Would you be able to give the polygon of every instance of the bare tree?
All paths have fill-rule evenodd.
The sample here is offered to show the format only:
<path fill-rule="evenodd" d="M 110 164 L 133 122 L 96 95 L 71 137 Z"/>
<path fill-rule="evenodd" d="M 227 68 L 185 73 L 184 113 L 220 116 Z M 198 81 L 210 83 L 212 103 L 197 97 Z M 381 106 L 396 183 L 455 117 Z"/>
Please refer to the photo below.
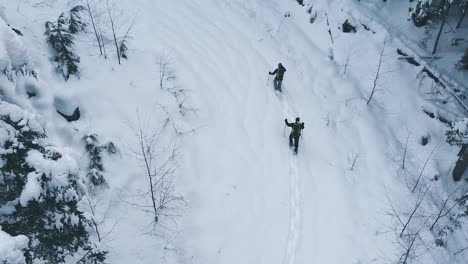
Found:
<path fill-rule="evenodd" d="M 171 94 L 174 98 L 178 107 L 178 111 L 180 115 L 184 116 L 188 113 L 198 114 L 198 109 L 191 106 L 187 106 L 186 103 L 189 98 L 188 94 L 189 90 L 180 87 L 175 83 L 176 77 L 175 71 L 172 68 L 172 62 L 167 54 L 163 51 L 161 56 L 158 57 L 156 63 L 159 69 L 159 86 L 161 90 L 165 90 Z M 171 115 L 167 108 L 168 107 L 162 107 L 166 113 L 169 119 Z"/>
<path fill-rule="evenodd" d="M 406 264 L 411 260 L 415 259 L 414 253 L 417 247 L 419 246 L 418 241 L 420 241 L 421 240 L 420 235 L 422 228 L 419 229 L 419 230 L 412 234 L 408 234 L 403 241 L 399 240 L 398 243 L 404 250 L 403 254 L 399 257 L 398 263 L 402 264 Z"/>
<path fill-rule="evenodd" d="M 114 221 L 110 226 L 108 222 L 111 218 L 110 215 L 111 209 L 115 207 L 115 203 L 111 200 L 106 202 L 99 196 L 86 195 L 86 196 L 83 200 L 85 205 L 89 211 L 91 218 L 91 224 L 99 242 L 102 243 L 106 241 L 108 237 L 112 234 L 119 221 L 118 219 Z"/>
<path fill-rule="evenodd" d="M 437 148 L 438 148 L 442 141 L 440 141 L 432 150 L 425 161 L 425 162 L 422 168 L 421 169 L 415 184 L 411 192 L 414 193 L 414 192 L 418 186 L 419 183 L 421 178 L 422 178 L 423 173 L 429 161 Z"/>
<path fill-rule="evenodd" d="M 109 0 L 106 0 L 106 9 L 107 11 L 110 24 L 110 28 L 112 32 L 112 35 L 116 50 L 118 61 L 119 64 L 121 64 L 121 58 L 120 51 L 117 39 L 117 27 L 115 13 L 114 15 L 115 9 L 115 4 L 110 5 L 109 2 Z"/>
<path fill-rule="evenodd" d="M 462 14 L 456 26 L 457 29 L 460 28 L 461 24 L 464 19 L 465 16 L 468 11 L 468 1 L 464 0 L 466 1 L 461 1 L 460 5 L 462 13 Z"/>
<path fill-rule="evenodd" d="M 152 215 L 152 219 L 149 226 L 152 226 L 151 233 L 155 230 L 163 210 L 175 209 L 171 206 L 176 206 L 184 203 L 183 198 L 175 194 L 175 172 L 178 167 L 177 158 L 178 147 L 171 146 L 167 147 L 162 147 L 162 140 L 164 132 L 164 128 L 148 131 L 147 124 L 142 120 L 137 110 L 138 120 L 138 127 L 135 132 L 138 146 L 131 149 L 133 156 L 142 163 L 144 170 L 144 175 L 147 181 L 147 191 L 138 195 L 149 200 L 149 204 L 145 204 L 133 203 Z M 163 215 L 169 215 L 167 212 Z"/>
<path fill-rule="evenodd" d="M 408 133 L 404 147 L 403 155 L 402 160 L 401 169 L 404 170 L 405 170 L 405 164 L 407 155 L 409 139 L 411 135 L 411 133 Z"/>
<path fill-rule="evenodd" d="M 103 53 L 105 59 L 107 59 L 107 55 L 106 46 L 107 42 L 108 42 L 104 35 L 104 33 L 102 29 L 102 22 L 99 20 L 97 20 L 96 23 L 99 37 L 101 45 L 102 45 L 102 49 Z"/>
<path fill-rule="evenodd" d="M 367 101 L 367 105 L 370 103 L 376 90 L 376 88 L 378 85 L 379 78 L 381 77 L 381 71 L 383 59 L 383 57 L 386 45 L 388 35 L 386 35 L 384 41 L 383 45 L 379 58 L 379 60 L 376 73 L 374 79 L 373 84 L 372 91 Z"/>
<path fill-rule="evenodd" d="M 116 2 L 111 2 L 108 0 L 106 0 L 106 12 L 108 16 L 109 27 L 112 35 L 112 41 L 115 47 L 118 63 L 121 64 L 121 58 L 127 59 L 127 55 L 126 52 L 128 48 L 127 47 L 128 40 L 131 39 L 130 33 L 134 25 L 134 20 L 130 23 L 123 20 L 123 12 L 117 8 Z M 121 36 L 120 32 L 126 32 Z M 127 28 L 124 31 L 123 28 L 125 27 Z"/>
<path fill-rule="evenodd" d="M 166 79 L 167 80 L 171 80 L 176 77 L 174 77 L 172 72 L 168 69 L 171 63 L 168 56 L 166 55 L 164 51 L 163 51 L 161 56 L 159 56 L 157 60 L 157 64 L 159 68 L 159 84 L 161 91 L 165 86 Z"/>
<path fill-rule="evenodd" d="M 100 0 L 99 1 L 89 0 L 85 0 L 85 4 L 86 10 L 87 13 L 92 26 L 94 36 L 95 36 L 99 49 L 101 57 L 103 54 L 104 56 L 103 49 L 103 45 L 101 42 L 102 40 L 100 34 L 101 34 L 99 29 L 98 31 L 98 25 L 96 20 L 98 19 L 96 13 L 96 7 L 100 2 Z"/>
<path fill-rule="evenodd" d="M 451 200 L 452 196 L 460 189 L 458 188 L 455 189 L 455 190 L 448 195 L 447 196 L 445 199 L 440 199 L 442 200 L 442 204 L 437 206 L 439 207 L 439 209 L 437 214 L 434 220 L 429 229 L 431 231 L 433 231 L 434 228 L 439 221 L 441 219 L 448 215 L 458 204 L 457 202 L 453 202 L 453 203 L 449 208 L 447 205 Z M 438 203 L 436 202 L 435 202 L 436 204 Z"/>
<path fill-rule="evenodd" d="M 434 45 L 432 52 L 432 54 L 435 54 L 437 51 L 438 46 L 442 32 L 447 20 L 451 6 L 452 6 L 453 1 L 449 0 L 442 0 L 440 4 L 441 16 L 442 20 L 439 29 Z"/>
<path fill-rule="evenodd" d="M 358 157 L 359 157 L 359 153 L 354 153 L 354 152 L 349 156 L 348 157 L 348 163 L 350 164 L 348 170 L 353 171 L 356 165 Z"/>

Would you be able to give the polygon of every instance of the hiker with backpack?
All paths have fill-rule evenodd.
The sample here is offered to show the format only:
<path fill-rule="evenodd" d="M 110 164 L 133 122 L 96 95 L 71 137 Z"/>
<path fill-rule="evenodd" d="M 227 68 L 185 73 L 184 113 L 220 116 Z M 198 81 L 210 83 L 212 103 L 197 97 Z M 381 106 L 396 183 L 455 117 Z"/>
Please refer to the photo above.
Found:
<path fill-rule="evenodd" d="M 284 75 L 284 72 L 286 72 L 286 68 L 280 63 L 279 62 L 278 66 L 279 67 L 272 72 L 269 72 L 270 75 L 275 75 L 274 82 L 274 89 L 280 91 L 278 92 L 282 92 L 282 91 L 281 87 Z"/>
<path fill-rule="evenodd" d="M 285 121 L 286 126 L 291 127 L 291 132 L 289 136 L 289 144 L 291 148 L 293 145 L 293 139 L 294 141 L 294 153 L 297 154 L 298 149 L 299 139 L 301 135 L 301 133 L 304 128 L 304 122 L 301 123 L 299 117 L 297 117 L 295 122 L 290 124 L 286 118 Z"/>

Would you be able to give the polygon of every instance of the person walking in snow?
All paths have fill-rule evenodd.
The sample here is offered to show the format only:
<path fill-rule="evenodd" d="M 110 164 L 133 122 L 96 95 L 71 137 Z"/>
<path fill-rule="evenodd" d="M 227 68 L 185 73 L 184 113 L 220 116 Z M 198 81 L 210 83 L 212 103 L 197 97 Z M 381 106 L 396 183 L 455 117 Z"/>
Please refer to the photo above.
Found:
<path fill-rule="evenodd" d="M 275 75 L 274 84 L 274 88 L 279 91 L 282 92 L 281 85 L 283 80 L 284 74 L 285 71 L 286 73 L 286 68 L 280 63 L 279 62 L 278 66 L 279 67 L 272 72 L 269 72 L 270 75 Z"/>
<path fill-rule="evenodd" d="M 295 122 L 290 124 L 286 118 L 285 121 L 286 126 L 291 127 L 292 129 L 289 138 L 289 144 L 291 148 L 293 145 L 293 139 L 294 141 L 294 151 L 297 155 L 299 140 L 301 133 L 304 128 L 304 122 L 301 123 L 299 117 L 297 117 Z"/>

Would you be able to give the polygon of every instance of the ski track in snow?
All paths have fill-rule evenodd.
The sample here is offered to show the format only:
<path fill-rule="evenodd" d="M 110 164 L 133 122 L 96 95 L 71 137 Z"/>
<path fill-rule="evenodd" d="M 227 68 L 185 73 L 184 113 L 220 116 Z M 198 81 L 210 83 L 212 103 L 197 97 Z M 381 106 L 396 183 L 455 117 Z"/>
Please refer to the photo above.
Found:
<path fill-rule="evenodd" d="M 302 215 L 301 200 L 302 198 L 300 184 L 300 180 L 298 170 L 298 155 L 291 154 L 289 162 L 289 174 L 291 183 L 290 184 L 290 214 L 289 233 L 287 242 L 285 259 L 284 264 L 294 264 L 295 262 L 298 243 L 300 239 L 301 219 Z M 282 95 L 278 94 L 278 98 L 281 104 L 281 108 L 283 109 L 285 116 L 294 118 L 288 104 L 285 100 Z M 288 134 L 284 133 L 287 140 Z"/>

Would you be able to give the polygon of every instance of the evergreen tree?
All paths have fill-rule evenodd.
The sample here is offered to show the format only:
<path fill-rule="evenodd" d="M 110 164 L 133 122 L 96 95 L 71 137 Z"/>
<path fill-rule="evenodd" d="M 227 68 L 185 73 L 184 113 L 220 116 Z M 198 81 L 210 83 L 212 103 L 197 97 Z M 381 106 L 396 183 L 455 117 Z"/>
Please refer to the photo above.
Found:
<path fill-rule="evenodd" d="M 457 122 L 453 122 L 450 129 L 446 131 L 446 135 L 447 137 L 446 142 L 453 146 L 462 146 L 462 144 L 464 144 L 468 143 L 468 119 L 466 118 L 461 121 Z"/>
<path fill-rule="evenodd" d="M 85 150 L 87 151 L 89 158 L 89 163 L 87 176 L 92 188 L 95 187 L 105 185 L 106 181 L 103 174 L 104 170 L 102 155 L 103 150 L 105 150 L 110 154 L 115 154 L 117 150 L 115 146 L 112 142 L 105 144 L 100 144 L 97 134 L 90 134 L 84 136 L 82 140 L 85 144 Z"/>
<path fill-rule="evenodd" d="M 43 263 L 64 263 L 66 257 L 88 247 L 90 243 L 88 233 L 89 221 L 78 207 L 78 202 L 86 190 L 76 161 L 71 156 L 61 153 L 58 149 L 51 147 L 41 126 L 36 120 L 27 118 L 25 113 L 19 108 L 9 105 L 10 109 L 14 110 L 15 114 L 0 116 L 0 128 L 2 135 L 0 142 L 2 165 L 0 169 L 0 202 L 4 210 L 0 210 L 0 223 L 2 230 L 13 236 L 24 235 L 30 239 L 25 252 L 26 263 L 32 263 L 39 261 Z M 4 110 L 6 103 L 0 103 L 0 107 Z M 22 115 L 24 118 L 15 118 Z"/>
<path fill-rule="evenodd" d="M 86 23 L 84 22 L 83 21 L 81 17 L 81 13 L 85 11 L 85 7 L 83 6 L 74 6 L 69 12 L 69 18 L 70 16 L 69 23 L 69 28 L 68 28 L 70 33 L 75 34 L 84 31 L 86 27 Z"/>
<path fill-rule="evenodd" d="M 79 77 L 79 71 L 78 64 L 80 61 L 80 57 L 74 53 L 74 34 L 84 30 L 86 25 L 82 20 L 80 14 L 85 8 L 81 6 L 76 6 L 67 13 L 62 13 L 59 17 L 56 22 L 46 22 L 45 27 L 46 29 L 45 34 L 47 37 L 47 43 L 51 46 L 55 53 L 54 61 L 58 62 L 57 71 L 61 72 L 65 80 L 69 79 L 70 75 L 75 75 Z"/>
<path fill-rule="evenodd" d="M 121 41 L 119 47 L 120 52 L 120 56 L 125 59 L 128 59 L 127 52 L 128 49 L 127 44 L 127 40 L 125 39 Z"/>
<path fill-rule="evenodd" d="M 433 17 L 434 15 L 434 11 L 432 7 L 431 6 L 432 0 L 420 0 L 418 1 L 417 1 L 414 7 L 410 8 L 410 20 L 414 23 L 416 27 L 422 27 L 427 25 Z"/>

